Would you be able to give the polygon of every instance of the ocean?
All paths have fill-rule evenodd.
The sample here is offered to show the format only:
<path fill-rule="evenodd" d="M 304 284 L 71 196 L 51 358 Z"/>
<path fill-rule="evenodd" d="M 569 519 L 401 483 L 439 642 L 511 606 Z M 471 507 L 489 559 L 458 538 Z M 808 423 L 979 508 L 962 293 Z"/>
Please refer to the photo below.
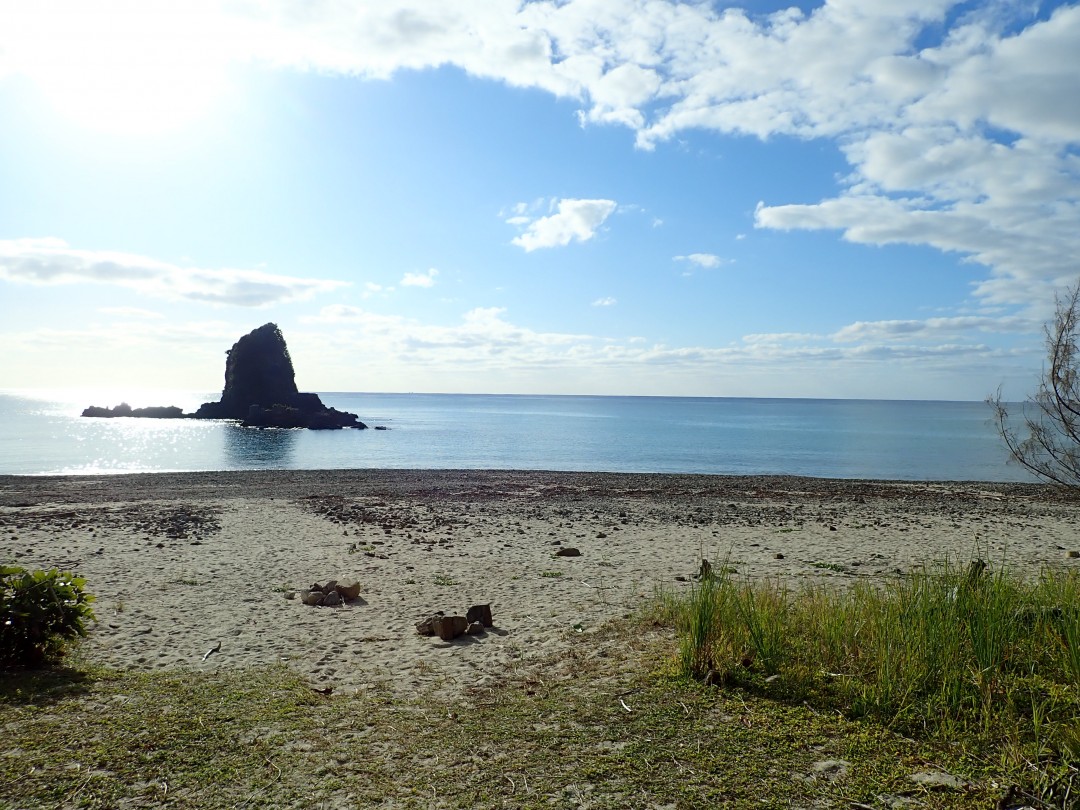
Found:
<path fill-rule="evenodd" d="M 219 421 L 81 418 L 79 414 L 88 405 L 116 406 L 122 398 L 96 392 L 0 391 L 0 474 L 107 474 L 139 472 L 274 469 L 410 468 L 599 471 L 805 476 L 858 479 L 1032 481 L 1020 467 L 1007 463 L 1007 454 L 986 403 L 957 402 L 719 398 L 322 393 L 325 404 L 358 414 L 363 422 L 388 429 L 359 431 L 254 430 Z M 219 396 L 219 392 L 165 392 L 129 399 L 131 406 L 177 405 L 188 411 Z"/>

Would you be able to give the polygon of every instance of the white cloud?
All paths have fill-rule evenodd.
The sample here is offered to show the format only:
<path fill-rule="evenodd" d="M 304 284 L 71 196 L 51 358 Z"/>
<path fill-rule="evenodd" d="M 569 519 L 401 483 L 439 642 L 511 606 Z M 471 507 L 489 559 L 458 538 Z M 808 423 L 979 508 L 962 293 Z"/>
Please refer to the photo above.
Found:
<path fill-rule="evenodd" d="M 358 349 L 395 373 L 408 368 L 414 373 L 412 389 L 419 379 L 459 380 L 466 371 L 470 380 L 517 380 L 521 390 L 566 391 L 567 380 L 574 380 L 578 394 L 583 390 L 611 393 L 656 390 L 658 379 L 667 390 L 706 395 L 763 395 L 762 391 L 779 395 L 834 396 L 956 397 L 958 392 L 979 400 L 987 394 L 987 379 L 1017 378 L 1032 361 L 1032 354 L 993 346 L 987 336 L 1037 328 L 1037 324 L 1022 319 L 957 316 L 923 321 L 856 323 L 829 334 L 796 333 L 750 334 L 730 345 L 670 345 L 639 336 L 624 337 L 544 331 L 515 323 L 504 308 L 488 307 L 469 310 L 455 323 L 435 324 L 398 316 L 387 316 L 344 305 L 331 305 L 307 323 L 334 332 L 319 339 L 318 346 L 340 345 L 343 358 L 354 357 Z M 628 381 L 643 388 L 627 389 Z"/>
<path fill-rule="evenodd" d="M 602 297 L 593 301 L 591 305 L 595 307 L 609 307 L 617 304 L 617 299 L 608 295 L 607 297 Z"/>
<path fill-rule="evenodd" d="M 671 0 L 565 0 L 561 2 L 388 0 L 370 4 L 266 2 L 199 3 L 201 38 L 218 55 L 227 42 L 234 59 L 341 75 L 386 79 L 399 70 L 455 66 L 470 74 L 578 100 L 585 125 L 620 125 L 635 131 L 638 145 L 648 150 L 688 130 L 837 139 L 851 167 L 841 193 L 827 200 L 769 200 L 758 212 L 758 227 L 836 228 L 853 240 L 876 244 L 903 242 L 965 254 L 990 268 L 978 291 L 990 304 L 1032 302 L 1075 271 L 1073 256 L 1080 255 L 1080 157 L 1080 105 L 1068 102 L 1079 97 L 1080 5 L 1064 5 L 1040 20 L 1033 4 L 991 2 L 959 5 L 955 0 L 901 0 L 875 3 L 829 0 L 806 12 L 793 8 L 764 14 L 726 4 L 675 2 Z M 506 218 L 526 230 L 514 242 L 529 250 L 592 237 L 603 209 L 532 219 L 522 204 Z M 1 71 L 30 70 L 33 56 L 11 25 L 0 30 Z"/>
<path fill-rule="evenodd" d="M 834 198 L 806 204 L 759 205 L 756 218 L 758 228 L 838 229 L 850 241 L 880 245 L 895 243 L 925 245 L 964 256 L 989 268 L 989 276 L 975 285 L 975 292 L 986 305 L 1021 305 L 1039 311 L 1052 298 L 1054 290 L 1077 274 L 1073 258 L 1080 250 L 1080 232 L 1074 227 L 1080 213 L 1080 160 L 1074 151 L 1080 138 L 1080 112 L 1059 100 L 1080 95 L 1080 76 L 1071 64 L 1051 57 L 1080 50 L 1080 7 L 1065 7 L 1048 19 L 1004 36 L 988 21 L 973 17 L 951 32 L 939 46 L 877 62 L 871 73 L 877 97 L 887 101 L 893 88 L 906 105 L 880 108 L 881 120 L 852 119 L 843 149 L 854 170 L 842 192 Z"/>
<path fill-rule="evenodd" d="M 365 282 L 361 291 L 361 297 L 365 300 L 377 295 L 388 295 L 394 291 L 394 286 L 386 286 L 373 282 Z"/>
<path fill-rule="evenodd" d="M 877 194 L 853 193 L 815 204 L 802 205 L 758 206 L 755 223 L 760 228 L 840 229 L 849 241 L 878 245 L 901 243 L 932 246 L 946 252 L 960 253 L 992 269 L 989 278 L 976 284 L 975 292 L 988 304 L 1017 304 L 1041 307 L 1053 299 L 1054 291 L 1075 277 L 1077 269 L 1071 257 L 1080 253 L 1080 236 L 1074 226 L 1080 217 L 1080 203 L 1064 200 L 1055 204 L 1003 206 L 988 200 L 966 203 L 945 203 Z"/>
<path fill-rule="evenodd" d="M 756 333 L 745 335 L 742 339 L 743 343 L 748 344 L 774 345 L 786 343 L 797 343 L 820 342 L 824 337 L 811 333 Z"/>
<path fill-rule="evenodd" d="M 598 67 L 589 84 L 592 107 L 582 114 L 582 122 L 615 123 L 636 129 L 644 126 L 645 118 L 641 108 L 653 99 L 661 87 L 662 79 L 655 70 L 631 63 L 622 63 L 604 72 Z"/>
<path fill-rule="evenodd" d="M 59 381 L 67 388 L 110 389 L 105 399 L 80 401 L 79 408 L 90 404 L 113 405 L 125 397 L 134 405 L 178 405 L 189 411 L 200 404 L 201 398 L 185 401 L 184 396 L 137 401 L 129 397 L 144 396 L 148 388 L 187 389 L 186 396 L 192 391 L 220 391 L 223 350 L 256 324 L 245 322 L 206 321 L 188 322 L 171 319 L 144 319 L 136 324 L 129 322 L 89 323 L 85 326 L 56 328 L 43 326 L 20 332 L 3 332 L 0 339 L 12 349 L 8 364 L 27 387 L 55 388 Z"/>
<path fill-rule="evenodd" d="M 686 255 L 680 255 L 673 257 L 673 261 L 687 262 L 702 268 L 709 269 L 714 269 L 719 267 L 725 263 L 723 259 L 715 254 L 703 253 L 693 253 Z"/>
<path fill-rule="evenodd" d="M 943 337 L 957 337 L 974 332 L 1004 334 L 1035 333 L 1042 331 L 1042 321 L 1017 317 L 956 316 L 932 318 L 921 320 L 893 320 L 869 322 L 856 322 L 840 329 L 831 335 L 831 339 L 838 342 L 937 340 Z"/>
<path fill-rule="evenodd" d="M 526 220 L 525 224 L 517 216 L 513 224 L 524 225 L 525 232 L 512 240 L 513 244 L 520 246 L 528 252 L 538 249 L 568 245 L 572 241 L 584 242 L 590 240 L 603 223 L 618 207 L 615 201 L 603 199 L 562 199 L 555 202 L 556 214 Z"/>
<path fill-rule="evenodd" d="M 431 268 L 425 273 L 416 273 L 406 272 L 400 282 L 401 286 L 409 286 L 427 288 L 433 287 L 436 283 L 436 277 L 439 271 L 435 268 Z"/>
<path fill-rule="evenodd" d="M 1018 35 L 1002 36 L 975 23 L 958 33 L 956 46 L 951 43 L 928 56 L 950 68 L 947 77 L 917 103 L 916 116 L 952 119 L 969 129 L 982 119 L 995 127 L 1047 142 L 1074 142 L 1080 139 L 1080 107 L 1062 101 L 1074 98 L 1080 83 L 1076 69 L 1077 44 L 1080 40 L 1080 6 L 1059 8 L 1049 20 L 1032 25 Z M 984 42 L 961 42 L 964 34 Z"/>
<path fill-rule="evenodd" d="M 74 249 L 59 239 L 0 240 L 0 278 L 10 282 L 49 285 L 83 283 L 110 284 L 128 288 L 150 297 L 245 307 L 258 307 L 300 300 L 345 286 L 344 282 L 290 277 L 251 270 L 229 269 L 207 269 L 182 267 L 142 256 L 118 252 Z"/>
<path fill-rule="evenodd" d="M 362 342 L 368 349 L 376 349 L 382 358 L 396 358 L 399 363 L 463 364 L 471 366 L 490 365 L 497 367 L 516 364 L 526 366 L 534 364 L 546 365 L 557 362 L 569 348 L 598 340 L 587 335 L 539 332 L 512 324 L 504 318 L 505 309 L 494 307 L 477 307 L 464 313 L 460 323 L 453 325 L 426 324 L 406 317 L 380 315 L 347 305 L 333 305 L 322 308 L 317 317 L 307 319 L 307 323 L 337 325 L 354 329 L 355 339 Z"/>

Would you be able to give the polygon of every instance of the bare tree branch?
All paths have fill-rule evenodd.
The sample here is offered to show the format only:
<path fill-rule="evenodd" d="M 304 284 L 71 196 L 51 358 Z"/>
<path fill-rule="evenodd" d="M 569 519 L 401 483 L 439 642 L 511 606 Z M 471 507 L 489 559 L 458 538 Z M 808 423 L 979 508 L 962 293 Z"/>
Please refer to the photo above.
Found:
<path fill-rule="evenodd" d="M 1027 399 L 1022 408 L 1022 428 L 1017 427 L 1002 399 L 1000 387 L 987 401 L 994 408 L 1000 434 L 1009 449 L 1011 459 L 1041 479 L 1071 488 L 1080 489 L 1080 352 L 1078 348 L 1078 330 L 1080 326 L 1080 280 L 1056 299 L 1056 311 L 1052 323 L 1047 325 L 1045 332 L 1049 367 L 1044 369 L 1036 392 Z M 1018 430 L 1027 434 L 1022 439 Z"/>

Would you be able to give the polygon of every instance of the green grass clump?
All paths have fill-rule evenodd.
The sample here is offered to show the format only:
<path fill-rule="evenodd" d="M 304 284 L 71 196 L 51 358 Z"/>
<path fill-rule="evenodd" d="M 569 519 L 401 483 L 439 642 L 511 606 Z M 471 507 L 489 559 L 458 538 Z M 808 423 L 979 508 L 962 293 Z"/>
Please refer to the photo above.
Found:
<path fill-rule="evenodd" d="M 855 718 L 869 718 L 901 733 L 956 745 L 979 761 L 1004 761 L 1037 795 L 1076 802 L 1080 779 L 1080 571 L 1048 571 L 1028 581 L 1000 567 L 992 571 L 978 559 L 964 568 L 947 562 L 882 582 L 858 582 L 844 590 L 809 584 L 792 588 L 778 580 L 739 581 L 722 573 L 704 577 L 675 616 L 683 635 L 678 665 L 682 675 L 745 688 L 786 700 L 806 701 Z"/>

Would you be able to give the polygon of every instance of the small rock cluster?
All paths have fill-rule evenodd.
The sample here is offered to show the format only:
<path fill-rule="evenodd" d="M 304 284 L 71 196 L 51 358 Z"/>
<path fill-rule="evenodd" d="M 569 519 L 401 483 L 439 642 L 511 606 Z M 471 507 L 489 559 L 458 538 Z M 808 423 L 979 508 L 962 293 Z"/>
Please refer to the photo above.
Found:
<path fill-rule="evenodd" d="M 90 406 L 83 410 L 81 416 L 86 417 L 111 418 L 120 417 L 153 418 L 171 419 L 182 418 L 183 414 L 182 409 L 176 406 L 152 406 L 137 408 L 132 408 L 127 402 L 121 402 L 118 406 L 112 407 Z"/>
<path fill-rule="evenodd" d="M 165 508 L 132 515 L 134 528 L 149 535 L 158 534 L 174 540 L 191 540 L 201 544 L 207 537 L 220 531 L 219 511 L 211 508 L 181 506 L 174 508 Z"/>
<path fill-rule="evenodd" d="M 348 584 L 340 583 L 335 580 L 330 580 L 325 585 L 313 584 L 310 589 L 300 591 L 299 595 L 303 604 L 310 606 L 320 606 L 333 607 L 357 600 L 360 592 L 360 585 L 358 581 Z"/>
<path fill-rule="evenodd" d="M 450 641 L 464 634 L 477 635 L 484 633 L 485 629 L 493 626 L 492 614 L 489 604 L 470 606 L 465 616 L 455 615 L 446 616 L 441 610 L 431 615 L 416 624 L 417 633 L 426 636 L 437 636 L 444 641 Z"/>

